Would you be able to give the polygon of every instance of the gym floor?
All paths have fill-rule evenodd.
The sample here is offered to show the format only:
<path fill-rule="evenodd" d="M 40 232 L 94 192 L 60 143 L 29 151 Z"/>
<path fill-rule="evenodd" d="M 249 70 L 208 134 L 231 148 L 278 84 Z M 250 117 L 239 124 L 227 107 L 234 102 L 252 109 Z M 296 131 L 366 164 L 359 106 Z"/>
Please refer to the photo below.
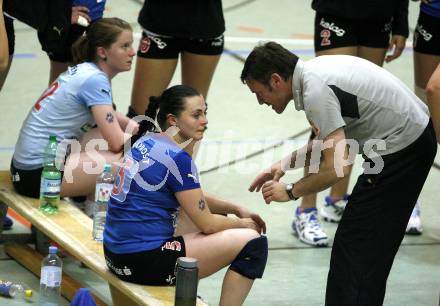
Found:
<path fill-rule="evenodd" d="M 239 80 L 244 58 L 259 41 L 276 40 L 306 60 L 314 56 L 312 36 L 314 13 L 310 7 L 310 1 L 223 0 L 224 11 L 227 27 L 225 49 L 213 80 L 209 94 L 209 127 L 201 150 L 197 158 L 198 167 L 202 174 L 202 184 L 205 190 L 242 204 L 261 214 L 267 223 L 269 244 L 269 257 L 264 278 L 256 281 L 245 305 L 289 305 L 316 306 L 324 304 L 325 288 L 331 248 L 313 248 L 302 243 L 292 234 L 291 225 L 296 204 L 288 203 L 264 204 L 261 194 L 248 192 L 247 188 L 255 176 L 267 166 L 304 143 L 308 136 L 308 125 L 303 113 L 297 112 L 291 105 L 281 116 L 258 104 L 255 98 Z M 397 255 L 389 278 L 384 305 L 389 306 L 413 305 L 422 306 L 438 305 L 440 288 L 440 239 L 439 210 L 438 185 L 440 181 L 440 167 L 433 167 L 420 197 L 424 230 L 421 236 L 406 236 Z M 46 55 L 41 51 L 35 30 L 16 21 L 16 52 L 12 67 L 3 90 L 0 94 L 0 102 L 4 110 L 0 126 L 0 169 L 7 171 L 21 124 L 30 108 L 47 85 L 49 70 L 49 63 Z M 38 299 L 39 279 L 2 252 L 3 248 L 0 243 L 0 279 L 9 279 L 23 282 L 35 291 L 34 305 Z M 136 21 L 141 2 L 134 0 L 108 0 L 105 16 L 119 16 L 130 22 L 134 28 L 136 45 L 140 36 L 140 29 Z M 83 281 L 85 286 L 91 288 L 110 304 L 110 295 L 106 284 L 87 269 L 81 268 L 77 262 L 65 258 L 65 270 Z M 384 67 L 404 81 L 409 87 L 413 88 L 412 39 L 411 34 L 406 49 L 400 58 Z M 113 81 L 114 100 L 119 110 L 126 111 L 129 104 L 133 70 L 119 75 Z M 223 271 L 199 282 L 199 294 L 212 305 L 218 304 Z M 409 17 L 411 33 L 416 22 L 419 4 L 410 1 Z M 13 230 L 4 233 L 27 233 L 27 229 L 16 220 Z M 25 305 L 23 301 L 0 298 L 0 305 Z M 330 237 L 334 236 L 337 224 L 322 223 Z M 351 186 L 361 171 L 361 162 L 357 162 L 352 175 Z M 286 180 L 295 181 L 301 177 L 301 170 L 287 174 Z M 327 192 L 321 192 L 318 197 L 318 208 L 322 203 Z M 172 83 L 178 85 L 181 76 L 177 73 Z M 435 162 L 440 165 L 440 154 Z"/>

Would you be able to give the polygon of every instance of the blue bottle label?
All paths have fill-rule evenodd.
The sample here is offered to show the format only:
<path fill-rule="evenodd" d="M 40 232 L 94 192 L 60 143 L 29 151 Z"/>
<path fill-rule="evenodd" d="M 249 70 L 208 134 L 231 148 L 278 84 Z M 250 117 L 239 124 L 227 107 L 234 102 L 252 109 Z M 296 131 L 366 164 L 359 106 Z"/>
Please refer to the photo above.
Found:
<path fill-rule="evenodd" d="M 9 281 L 0 280 L 0 296 L 4 296 L 11 297 L 10 293 L 10 289 L 13 283 Z"/>
<path fill-rule="evenodd" d="M 58 197 L 60 193 L 61 181 L 61 179 L 51 179 L 42 177 L 41 182 L 41 192 L 44 197 L 50 197 L 48 198 L 54 197 Z"/>

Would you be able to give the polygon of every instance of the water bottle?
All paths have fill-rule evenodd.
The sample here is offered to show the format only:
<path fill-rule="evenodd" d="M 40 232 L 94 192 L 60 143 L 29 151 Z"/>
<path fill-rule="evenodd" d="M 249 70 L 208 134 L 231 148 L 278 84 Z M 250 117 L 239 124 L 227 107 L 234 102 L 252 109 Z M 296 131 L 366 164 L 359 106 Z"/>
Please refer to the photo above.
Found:
<path fill-rule="evenodd" d="M 49 254 L 43 259 L 42 264 L 41 270 L 40 289 L 40 293 L 39 306 L 58 306 L 60 302 L 60 294 L 62 274 L 62 261 L 57 255 L 58 248 L 54 246 L 49 246 Z"/>
<path fill-rule="evenodd" d="M 40 194 L 40 209 L 43 213 L 50 214 L 55 214 L 58 210 L 58 206 L 60 199 L 61 177 L 61 173 L 59 169 L 57 169 L 55 162 L 57 149 L 57 145 L 56 136 L 49 136 L 49 142 L 45 149 L 44 154 L 43 168 L 41 177 Z"/>
<path fill-rule="evenodd" d="M 96 182 L 95 193 L 95 200 L 93 212 L 93 239 L 97 241 L 103 241 L 103 234 L 106 218 L 107 208 L 113 186 L 114 181 L 114 177 L 112 173 L 112 166 L 109 164 L 104 164 L 104 171 L 98 177 Z"/>
<path fill-rule="evenodd" d="M 197 259 L 189 257 L 179 257 L 177 260 L 175 270 L 176 279 L 175 298 L 175 306 L 195 306 L 197 299 L 198 274 Z"/>
<path fill-rule="evenodd" d="M 31 298 L 32 296 L 32 290 L 26 290 L 22 284 L 10 281 L 4 280 L 0 280 L 0 296 L 4 296 L 14 298 Z"/>

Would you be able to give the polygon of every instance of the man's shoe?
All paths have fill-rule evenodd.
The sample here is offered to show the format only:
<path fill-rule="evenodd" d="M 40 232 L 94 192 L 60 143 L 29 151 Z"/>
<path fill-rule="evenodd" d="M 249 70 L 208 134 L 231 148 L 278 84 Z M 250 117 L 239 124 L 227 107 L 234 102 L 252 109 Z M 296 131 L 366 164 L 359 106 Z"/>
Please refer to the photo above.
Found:
<path fill-rule="evenodd" d="M 317 217 L 318 212 L 316 208 L 310 208 L 304 209 L 301 213 L 298 206 L 295 214 L 295 218 L 292 223 L 292 228 L 297 235 L 301 241 L 307 244 L 315 246 L 328 246 L 328 237 L 322 228 Z"/>
<path fill-rule="evenodd" d="M 406 228 L 406 234 L 411 235 L 421 235 L 423 231 L 423 229 L 420 214 L 421 216 L 421 211 L 419 202 L 417 202 L 413 210 Z"/>
<path fill-rule="evenodd" d="M 321 207 L 320 211 L 320 215 L 323 219 L 324 221 L 331 222 L 339 222 L 341 219 L 347 203 L 348 199 L 348 195 L 345 195 L 344 198 L 338 201 L 333 201 L 332 197 L 328 196 L 325 197 L 325 204 Z"/>

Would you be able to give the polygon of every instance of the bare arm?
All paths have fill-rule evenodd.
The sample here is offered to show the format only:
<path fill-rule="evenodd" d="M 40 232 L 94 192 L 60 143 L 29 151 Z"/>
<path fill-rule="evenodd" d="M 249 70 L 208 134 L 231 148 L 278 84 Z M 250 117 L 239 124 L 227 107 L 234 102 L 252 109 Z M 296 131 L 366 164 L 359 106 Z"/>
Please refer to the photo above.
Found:
<path fill-rule="evenodd" d="M 5 24 L 3 12 L 3 0 L 0 0 L 0 71 L 3 71 L 7 68 L 9 59 L 9 55 L 8 40 L 6 31 L 5 26 Z"/>
<path fill-rule="evenodd" d="M 126 137 L 117 119 L 116 113 L 113 109 L 111 105 L 96 105 L 91 107 L 91 110 L 99 130 L 103 137 L 108 143 L 108 149 L 112 152 L 116 153 L 121 151 Z"/>
<path fill-rule="evenodd" d="M 204 234 L 212 234 L 224 230 L 234 228 L 252 228 L 259 232 L 262 230 L 259 227 L 252 219 L 248 218 L 238 219 L 240 218 L 229 218 L 222 215 L 214 214 L 212 213 L 200 188 L 196 189 L 187 190 L 175 193 L 177 199 L 181 206 L 192 221 Z"/>
<path fill-rule="evenodd" d="M 345 139 L 345 134 L 343 128 L 339 128 L 333 132 L 325 139 L 324 143 L 332 144 L 325 147 L 322 152 L 322 158 L 320 161 L 318 173 L 311 173 L 294 184 L 293 194 L 295 197 L 299 197 L 318 192 L 323 190 L 333 185 L 349 173 L 348 150 Z M 262 186 L 262 191 L 265 202 L 268 204 L 273 201 L 280 202 L 290 201 L 286 191 L 286 184 L 272 180 L 267 182 Z"/>
<path fill-rule="evenodd" d="M 265 182 L 272 180 L 277 181 L 284 175 L 286 171 L 291 170 L 297 169 L 309 166 L 311 162 L 312 158 L 312 152 L 320 152 L 320 146 L 319 142 L 309 141 L 306 145 L 290 154 L 274 164 L 254 179 L 249 188 L 249 191 L 259 191 Z"/>
<path fill-rule="evenodd" d="M 437 138 L 437 141 L 440 145 L 440 65 L 438 65 L 428 82 L 426 90 L 427 94 L 427 102 L 433 123 Z"/>

